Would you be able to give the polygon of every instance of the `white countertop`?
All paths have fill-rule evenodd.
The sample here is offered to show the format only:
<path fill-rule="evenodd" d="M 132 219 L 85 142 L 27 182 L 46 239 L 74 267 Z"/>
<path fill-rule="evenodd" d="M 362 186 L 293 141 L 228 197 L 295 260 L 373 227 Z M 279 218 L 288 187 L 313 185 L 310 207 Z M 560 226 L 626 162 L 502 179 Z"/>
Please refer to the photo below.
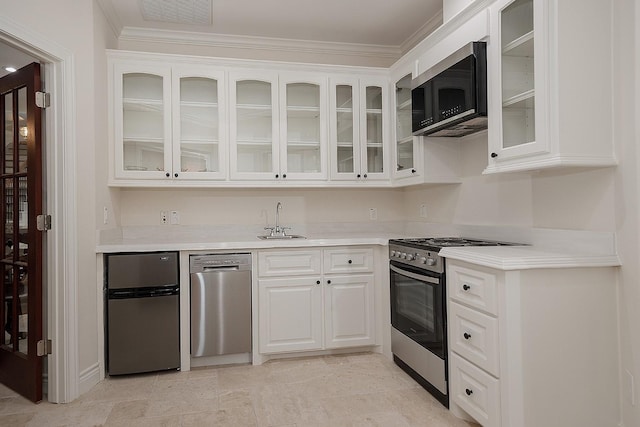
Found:
<path fill-rule="evenodd" d="M 440 255 L 453 260 L 457 260 L 501 270 L 516 270 L 542 268 L 605 267 L 621 266 L 621 262 L 616 254 L 613 234 L 605 233 L 578 232 L 569 230 L 534 230 L 530 236 L 525 233 L 502 235 L 490 228 L 467 227 L 460 230 L 424 230 L 409 227 L 403 230 L 394 223 L 379 223 L 373 228 L 346 223 L 309 226 L 299 225 L 293 228 L 293 234 L 303 234 L 307 239 L 275 240 L 261 240 L 256 236 L 263 233 L 262 227 L 231 226 L 219 227 L 191 226 L 171 228 L 163 227 L 136 227 L 108 230 L 99 236 L 96 253 L 105 253 L 157 251 L 193 251 L 246 250 L 340 246 L 375 245 L 387 246 L 389 239 L 433 235 L 458 235 L 495 240 L 532 243 L 527 246 L 470 247 L 448 247 L 441 250 Z M 492 233 L 482 236 L 487 230 Z"/>
<path fill-rule="evenodd" d="M 538 246 L 499 246 L 497 247 L 446 247 L 438 253 L 448 259 L 458 260 L 501 270 L 517 270 L 541 268 L 607 267 L 620 266 L 621 262 L 616 254 L 604 254 L 584 253 L 569 251 L 564 251 L 552 248 L 546 248 Z"/>

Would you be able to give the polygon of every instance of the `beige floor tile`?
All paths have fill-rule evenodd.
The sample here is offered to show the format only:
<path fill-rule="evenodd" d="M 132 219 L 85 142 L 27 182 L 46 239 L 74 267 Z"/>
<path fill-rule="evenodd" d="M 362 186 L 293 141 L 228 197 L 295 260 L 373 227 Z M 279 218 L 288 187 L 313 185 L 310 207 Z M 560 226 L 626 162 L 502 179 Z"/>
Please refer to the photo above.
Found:
<path fill-rule="evenodd" d="M 372 353 L 355 354 L 292 359 L 272 360 L 261 366 L 233 366 L 195 369 L 187 372 L 178 371 L 108 378 L 73 403 L 57 405 L 46 402 L 34 404 L 6 389 L 0 388 L 0 426 L 132 426 L 137 427 L 156 426 L 179 427 L 183 426 L 320 427 L 463 427 L 478 426 L 458 419 L 393 363 L 381 355 Z"/>

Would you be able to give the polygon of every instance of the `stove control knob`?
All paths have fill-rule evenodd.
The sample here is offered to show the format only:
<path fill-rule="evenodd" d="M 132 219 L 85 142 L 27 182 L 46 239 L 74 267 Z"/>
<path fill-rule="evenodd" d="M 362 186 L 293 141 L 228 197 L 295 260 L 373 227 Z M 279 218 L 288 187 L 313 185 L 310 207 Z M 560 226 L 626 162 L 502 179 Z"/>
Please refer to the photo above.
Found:
<path fill-rule="evenodd" d="M 400 258 L 403 259 L 407 259 L 407 254 L 403 252 L 403 253 L 400 254 Z"/>
<path fill-rule="evenodd" d="M 397 253 L 395 250 L 393 250 L 390 252 L 390 256 L 392 257 L 395 257 Z"/>
<path fill-rule="evenodd" d="M 415 254 L 407 254 L 406 260 L 407 259 L 408 261 L 412 261 L 416 259 L 417 258 L 417 254 L 413 255 Z"/>
<path fill-rule="evenodd" d="M 418 259 L 419 263 L 423 264 L 426 264 L 427 262 L 427 258 L 425 257 L 420 257 L 419 261 Z"/>
<path fill-rule="evenodd" d="M 426 263 L 426 265 L 431 266 L 437 265 L 435 264 L 437 263 L 436 259 L 432 258 L 427 258 Z"/>

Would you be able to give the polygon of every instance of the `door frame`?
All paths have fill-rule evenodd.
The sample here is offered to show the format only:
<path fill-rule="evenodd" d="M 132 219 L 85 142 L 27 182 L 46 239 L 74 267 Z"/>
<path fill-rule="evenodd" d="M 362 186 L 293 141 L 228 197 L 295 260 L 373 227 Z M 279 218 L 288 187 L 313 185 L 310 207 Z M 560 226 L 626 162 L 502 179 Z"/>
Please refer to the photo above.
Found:
<path fill-rule="evenodd" d="M 43 89 L 51 94 L 51 106 L 45 110 L 43 119 L 44 129 L 43 133 L 45 158 L 43 163 L 46 199 L 43 204 L 44 212 L 52 215 L 52 229 L 45 235 L 43 277 L 43 293 L 46 297 L 46 320 L 45 339 L 52 339 L 52 353 L 47 358 L 47 397 L 50 402 L 67 403 L 79 397 L 77 293 L 78 264 L 77 259 L 77 237 L 76 152 L 74 54 L 41 34 L 0 17 L 0 41 L 24 51 L 41 61 L 44 82 Z"/>

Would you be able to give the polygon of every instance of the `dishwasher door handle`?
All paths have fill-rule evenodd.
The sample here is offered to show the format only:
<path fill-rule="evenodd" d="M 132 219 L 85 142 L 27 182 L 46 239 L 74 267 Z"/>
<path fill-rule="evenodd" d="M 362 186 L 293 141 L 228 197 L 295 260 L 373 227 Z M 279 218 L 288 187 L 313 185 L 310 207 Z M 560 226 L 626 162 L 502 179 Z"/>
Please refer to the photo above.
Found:
<path fill-rule="evenodd" d="M 202 268 L 203 273 L 204 272 L 213 271 L 238 271 L 240 266 L 236 265 L 220 265 L 218 266 L 206 266 Z"/>

